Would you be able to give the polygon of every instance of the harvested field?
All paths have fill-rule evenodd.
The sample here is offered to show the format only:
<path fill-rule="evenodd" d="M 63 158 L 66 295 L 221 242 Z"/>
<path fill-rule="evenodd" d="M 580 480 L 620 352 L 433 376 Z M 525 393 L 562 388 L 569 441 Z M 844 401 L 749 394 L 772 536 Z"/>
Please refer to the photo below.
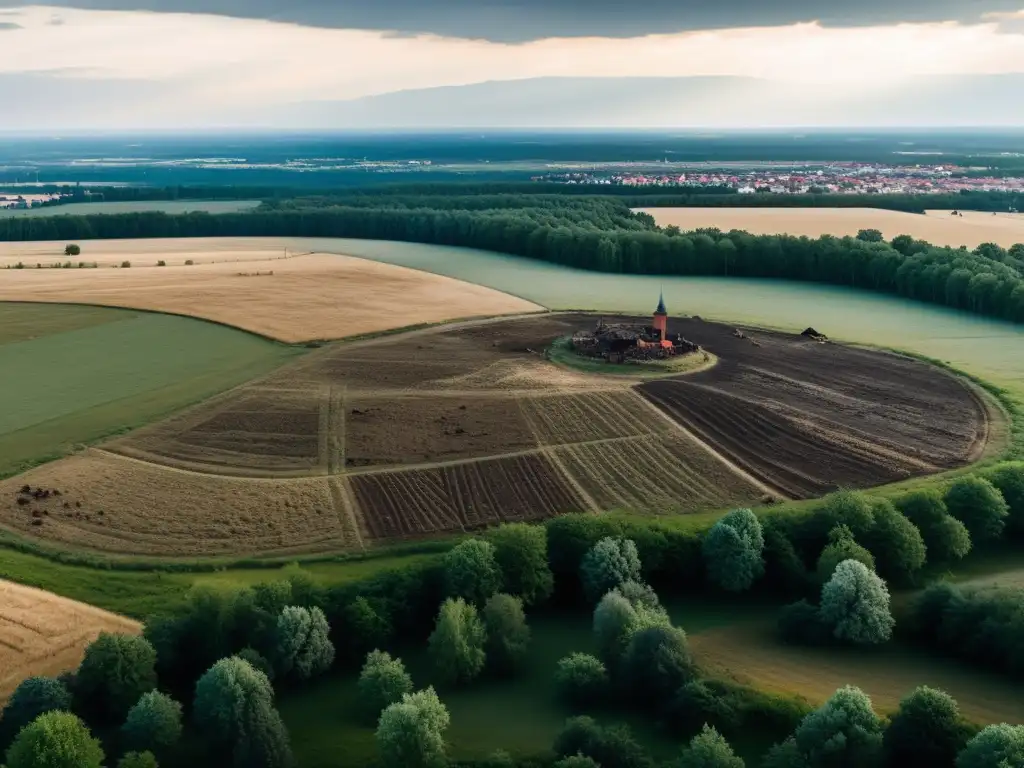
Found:
<path fill-rule="evenodd" d="M 134 555 L 173 555 L 260 554 L 351 549 L 357 547 L 360 533 L 342 505 L 336 505 L 327 478 L 309 478 L 289 481 L 234 478 L 180 471 L 93 449 L 0 483 L 0 510 L 5 526 L 17 533 L 37 537 L 71 547 Z M 50 492 L 45 498 L 37 499 L 20 491 L 25 486 Z"/>
<path fill-rule="evenodd" d="M 963 715 L 970 721 L 982 724 L 1005 722 L 1024 723 L 1024 704 L 1019 695 L 1019 686 L 1005 678 L 960 665 L 953 661 L 891 643 L 885 647 L 862 650 L 851 648 L 819 648 L 785 645 L 779 642 L 773 621 L 749 621 L 690 634 L 690 646 L 697 663 L 713 673 L 726 676 L 765 691 L 801 695 L 816 704 L 824 703 L 840 686 L 856 685 L 871 697 L 876 712 L 895 712 L 901 699 L 922 684 L 945 691 L 956 699 Z"/>
<path fill-rule="evenodd" d="M 212 241 L 213 253 L 202 251 L 202 241 L 119 241 L 116 247 L 106 243 L 87 245 L 104 250 L 77 258 L 116 263 L 129 259 L 132 268 L 62 269 L 0 269 L 0 300 L 91 304 L 166 312 L 211 320 L 290 343 L 368 334 L 408 326 L 464 318 L 540 311 L 537 305 L 487 288 L 415 270 L 345 256 L 306 254 L 282 258 L 285 251 L 262 240 L 253 242 L 242 240 Z M 33 257 L 10 255 L 6 261 L 29 260 Z M 167 260 L 168 267 L 155 268 L 157 259 Z M 195 266 L 183 266 L 185 258 L 196 260 Z"/>
<path fill-rule="evenodd" d="M 724 231 L 742 230 L 755 234 L 785 234 L 814 237 L 827 234 L 837 236 L 855 236 L 860 229 L 879 229 L 887 240 L 905 234 L 937 245 L 974 248 L 985 242 L 993 242 L 1005 247 L 1024 242 L 1024 214 L 963 212 L 963 217 L 952 217 L 949 211 L 928 211 L 926 215 L 869 208 L 654 208 L 641 210 L 653 216 L 660 226 L 675 225 L 684 230 L 703 228 L 717 228 Z"/>
<path fill-rule="evenodd" d="M 80 663 L 86 646 L 102 632 L 129 634 L 139 634 L 143 628 L 138 622 L 38 589 L 0 580 L 0 666 L 3 670 L 0 680 L 0 702 L 4 702 L 22 681 L 33 676 L 55 676 L 76 669 Z"/>
<path fill-rule="evenodd" d="M 165 420 L 112 441 L 100 450 L 36 470 L 0 487 L 0 520 L 15 531 L 90 549 L 163 555 L 274 552 L 355 548 L 369 542 L 480 528 L 505 520 L 534 520 L 569 511 L 623 509 L 660 514 L 687 513 L 756 503 L 767 495 L 804 498 L 844 486 L 867 486 L 963 464 L 980 451 L 988 436 L 983 405 L 960 381 L 928 366 L 899 357 L 774 333 L 735 336 L 731 327 L 694 320 L 670 321 L 670 330 L 698 342 L 719 359 L 715 368 L 652 380 L 570 371 L 548 362 L 541 352 L 557 339 L 596 322 L 592 316 L 565 314 L 467 323 L 327 346 L 259 380 Z M 82 512 L 35 499 L 18 502 L 20 483 L 60 490 L 83 503 Z"/>

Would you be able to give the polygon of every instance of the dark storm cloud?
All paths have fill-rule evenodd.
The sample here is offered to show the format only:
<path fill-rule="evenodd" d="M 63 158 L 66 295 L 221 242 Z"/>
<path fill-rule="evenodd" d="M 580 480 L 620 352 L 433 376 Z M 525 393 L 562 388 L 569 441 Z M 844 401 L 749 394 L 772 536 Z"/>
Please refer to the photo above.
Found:
<path fill-rule="evenodd" d="M 988 12 L 1014 11 L 1020 8 L 1023 0 L 642 0 L 630 3 L 623 0 L 51 0 L 54 5 L 90 9 L 206 13 L 300 23 L 313 26 L 387 30 L 405 33 L 426 32 L 451 36 L 485 38 L 498 41 L 523 41 L 542 37 L 591 35 L 618 37 L 689 30 L 772 25 L 817 20 L 831 26 L 859 26 L 900 22 L 949 21 L 975 22 Z M 0 8 L 24 5 L 26 0 L 0 0 Z"/>

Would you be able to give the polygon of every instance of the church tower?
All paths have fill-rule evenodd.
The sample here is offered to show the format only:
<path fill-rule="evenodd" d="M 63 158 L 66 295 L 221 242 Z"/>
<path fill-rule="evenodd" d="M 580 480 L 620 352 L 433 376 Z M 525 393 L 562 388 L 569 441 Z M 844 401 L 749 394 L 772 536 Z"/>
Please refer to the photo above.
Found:
<path fill-rule="evenodd" d="M 660 332 L 660 340 L 665 342 L 667 331 L 667 311 L 665 306 L 662 292 L 659 297 L 659 302 L 653 315 L 652 326 L 655 330 Z"/>

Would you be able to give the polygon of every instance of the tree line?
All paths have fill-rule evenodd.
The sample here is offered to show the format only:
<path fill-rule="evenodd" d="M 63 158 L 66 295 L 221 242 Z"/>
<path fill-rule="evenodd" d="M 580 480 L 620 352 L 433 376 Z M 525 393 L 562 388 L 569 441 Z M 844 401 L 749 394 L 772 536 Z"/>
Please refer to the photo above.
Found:
<path fill-rule="evenodd" d="M 772 278 L 822 283 L 879 292 L 1009 320 L 1024 321 L 1024 244 L 1005 249 L 989 242 L 971 251 L 937 246 L 902 235 L 886 243 L 877 231 L 864 231 L 857 237 L 759 235 L 710 229 L 682 232 L 676 227 L 659 228 L 648 214 L 633 214 L 620 199 L 546 196 L 425 198 L 363 196 L 338 205 L 334 199 L 281 202 L 250 213 L 211 214 L 198 212 L 176 215 L 154 212 L 0 219 L 0 240 L 59 240 L 76 242 L 96 238 L 259 236 L 342 237 L 406 241 L 470 247 L 512 254 L 577 268 L 627 274 Z"/>

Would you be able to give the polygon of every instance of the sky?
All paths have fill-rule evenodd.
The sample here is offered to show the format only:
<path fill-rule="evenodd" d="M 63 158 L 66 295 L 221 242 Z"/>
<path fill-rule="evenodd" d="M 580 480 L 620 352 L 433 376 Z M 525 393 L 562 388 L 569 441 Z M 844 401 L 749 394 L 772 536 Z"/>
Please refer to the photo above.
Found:
<path fill-rule="evenodd" d="M 1024 0 L 716 0 L 334 0 L 66 0 L 63 5 L 25 6 L 14 0 L 0 0 L 0 121 L 0 130 L 300 126 L 314 104 L 320 121 L 338 119 L 337 129 L 372 125 L 373 113 L 350 107 L 391 93 L 443 88 L 418 99 L 409 120 L 443 124 L 448 88 L 540 78 L 745 78 L 777 96 L 749 116 L 732 104 L 726 128 L 784 124 L 792 101 L 807 93 L 832 94 L 837 104 L 801 114 L 801 124 L 857 119 L 840 105 L 919 93 L 922 83 L 949 78 L 973 78 L 984 88 L 1008 76 L 1024 74 Z M 636 127 L 709 124 L 705 116 L 669 108 L 638 113 Z M 587 112 L 587 120 L 628 126 L 631 114 L 608 104 Z M 957 115 L 953 104 L 940 111 L 922 110 L 922 120 L 972 124 L 971 115 Z M 544 101 L 523 101 L 522 124 L 546 125 Z M 996 87 L 980 121 L 999 125 L 1003 93 Z M 335 118 L 324 117 L 323 104 L 343 103 Z M 357 112 L 364 125 L 345 125 Z M 1005 112 L 1011 123 L 1019 113 Z"/>

